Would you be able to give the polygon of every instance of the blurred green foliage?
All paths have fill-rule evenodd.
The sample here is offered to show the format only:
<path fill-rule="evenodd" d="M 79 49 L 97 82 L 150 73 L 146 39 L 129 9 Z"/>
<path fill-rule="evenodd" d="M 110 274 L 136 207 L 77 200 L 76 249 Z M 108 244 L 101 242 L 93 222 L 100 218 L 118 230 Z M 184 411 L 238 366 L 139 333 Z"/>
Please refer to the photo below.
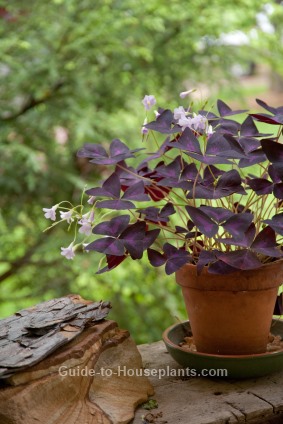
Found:
<path fill-rule="evenodd" d="M 61 228 L 56 228 L 46 235 L 42 231 L 47 226 L 41 208 L 51 206 L 64 199 L 77 202 L 86 182 L 91 185 L 102 176 L 104 171 L 76 158 L 76 151 L 83 142 L 97 142 L 106 144 L 115 136 L 135 147 L 141 142 L 140 129 L 144 117 L 140 101 L 146 93 L 177 106 L 177 93 L 200 82 L 219 88 L 226 85 L 229 76 L 233 88 L 230 72 L 232 64 L 246 64 L 250 60 L 271 62 L 278 73 L 282 73 L 282 42 L 269 54 L 271 44 L 279 37 L 282 9 L 275 1 L 273 17 L 275 33 L 265 34 L 258 28 L 256 41 L 249 45 L 236 46 L 222 41 L 223 34 L 240 29 L 247 32 L 256 27 L 256 14 L 263 10 L 265 2 L 260 0 L 239 0 L 235 8 L 235 1 L 219 0 L 191 0 L 152 1 L 139 0 L 58 0 L 25 2 L 14 0 L 0 8 L 0 122 L 1 126 L 0 145 L 1 162 L 0 167 L 0 297 L 2 317 L 40 301 L 74 292 L 91 299 L 110 299 L 113 305 L 112 318 L 131 331 L 137 343 L 160 339 L 161 331 L 174 321 L 174 315 L 184 320 L 185 314 L 179 288 L 162 271 L 149 268 L 146 259 L 139 262 L 126 262 L 112 273 L 96 276 L 96 259 L 92 254 L 79 256 L 74 262 L 63 259 L 60 254 L 60 247 L 70 244 L 70 236 Z M 175 104 L 169 94 L 175 98 Z"/>

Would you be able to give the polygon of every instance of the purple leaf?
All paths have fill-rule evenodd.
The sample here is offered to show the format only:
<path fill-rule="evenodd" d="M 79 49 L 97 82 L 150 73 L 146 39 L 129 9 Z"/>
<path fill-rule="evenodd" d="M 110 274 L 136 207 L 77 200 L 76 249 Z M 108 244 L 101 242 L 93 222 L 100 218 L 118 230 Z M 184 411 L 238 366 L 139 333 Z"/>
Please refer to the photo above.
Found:
<path fill-rule="evenodd" d="M 152 266 L 157 267 L 162 266 L 166 261 L 166 257 L 157 251 L 149 248 L 148 250 L 147 248 L 148 258 L 148 259 L 150 263 Z"/>
<path fill-rule="evenodd" d="M 95 158 L 100 158 L 102 157 L 107 158 L 107 155 L 106 150 L 99 144 L 87 143 L 85 144 L 84 144 L 83 148 L 78 151 L 77 154 L 78 157 Z"/>
<path fill-rule="evenodd" d="M 207 215 L 211 217 L 211 218 L 219 224 L 220 224 L 225 221 L 232 216 L 234 216 L 234 213 L 227 209 L 219 207 L 215 207 L 203 205 L 202 205 L 198 208 L 202 211 Z"/>
<path fill-rule="evenodd" d="M 272 227 L 267 226 L 258 234 L 253 243 L 250 247 L 257 252 L 267 256 L 275 257 L 279 257 L 283 256 L 283 252 L 281 251 L 277 248 L 275 231 L 271 228 Z"/>
<path fill-rule="evenodd" d="M 122 210 L 135 209 L 136 207 L 132 202 L 124 200 L 119 199 L 117 200 L 106 200 L 100 201 L 96 203 L 96 208 L 104 208 L 116 210 Z"/>
<path fill-rule="evenodd" d="M 246 158 L 246 155 L 241 146 L 230 134 L 223 135 L 216 132 L 210 136 L 207 142 L 207 146 L 205 154 L 210 155 L 221 156 L 230 159 L 239 159 Z"/>
<path fill-rule="evenodd" d="M 121 185 L 120 182 L 118 175 L 114 172 L 108 179 L 106 179 L 102 186 L 102 187 L 93 188 L 86 191 L 87 194 L 93 196 L 101 196 L 119 198 L 120 196 Z"/>
<path fill-rule="evenodd" d="M 261 147 L 260 141 L 255 138 L 249 137 L 240 137 L 238 141 L 240 145 L 246 154 L 247 154 L 254 151 L 260 147 Z"/>
<path fill-rule="evenodd" d="M 267 104 L 267 103 L 259 99 L 256 99 L 256 102 L 263 108 L 274 114 L 277 112 L 277 108 L 272 107 L 268 105 Z"/>
<path fill-rule="evenodd" d="M 150 200 L 149 196 L 145 193 L 145 187 L 143 181 L 140 181 L 135 184 L 132 185 L 128 188 L 126 190 L 123 196 L 122 197 L 123 200 L 127 199 L 128 200 L 144 201 L 148 201 Z"/>
<path fill-rule="evenodd" d="M 221 100 L 219 99 L 217 102 L 217 106 L 220 116 L 229 116 L 242 113 L 248 111 L 246 110 L 238 110 L 234 111 L 225 103 Z"/>
<path fill-rule="evenodd" d="M 238 239 L 243 238 L 244 234 L 248 229 L 253 219 L 253 214 L 249 213 L 242 213 L 240 214 L 236 214 L 230 218 L 223 224 L 222 223 L 223 228 L 231 234 L 234 238 Z"/>
<path fill-rule="evenodd" d="M 153 230 L 147 231 L 143 240 L 143 249 L 145 250 L 149 248 L 154 242 L 158 236 L 160 232 L 160 229 L 155 229 Z"/>
<path fill-rule="evenodd" d="M 200 275 L 202 270 L 206 266 L 210 263 L 215 261 L 216 259 L 214 251 L 210 251 L 202 250 L 199 255 L 198 261 L 197 264 L 197 274 Z"/>
<path fill-rule="evenodd" d="M 283 165 L 276 163 L 278 164 L 273 164 L 269 165 L 268 170 L 268 172 L 271 178 L 274 183 L 278 183 L 283 182 Z"/>
<path fill-rule="evenodd" d="M 266 161 L 266 156 L 262 149 L 260 149 L 253 151 L 249 152 L 247 158 L 245 159 L 240 159 L 238 166 L 241 168 L 249 167 L 256 164 Z"/>
<path fill-rule="evenodd" d="M 229 265 L 232 267 L 243 270 L 254 269 L 258 268 L 262 266 L 262 264 L 254 253 L 247 249 L 246 249 L 241 250 L 228 252 L 218 252 L 216 256 L 220 260 Z"/>
<path fill-rule="evenodd" d="M 160 133 L 167 134 L 175 133 L 180 131 L 180 128 L 171 128 L 171 125 L 173 121 L 173 113 L 169 110 L 164 110 L 157 118 L 156 120 L 149 123 L 145 125 L 146 128 Z"/>
<path fill-rule="evenodd" d="M 179 269 L 184 265 L 189 262 L 190 258 L 190 256 L 187 251 L 186 252 L 183 248 L 179 249 L 172 245 L 168 243 L 165 243 L 163 247 L 164 252 L 167 258 L 165 269 L 166 274 L 169 275 L 175 272 Z"/>
<path fill-rule="evenodd" d="M 224 238 L 216 239 L 217 241 L 227 245 L 238 246 L 246 248 L 250 247 L 254 239 L 256 231 L 255 224 L 252 222 L 246 231 L 245 230 L 241 236 L 241 237 Z"/>
<path fill-rule="evenodd" d="M 283 235 L 283 213 L 280 213 L 273 216 L 272 219 L 267 219 L 263 221 L 264 223 L 269 224 L 269 225 L 274 231 L 280 235 Z"/>
<path fill-rule="evenodd" d="M 238 269 L 220 260 L 219 260 L 209 265 L 208 272 L 212 274 L 223 274 L 221 275 L 232 273 L 238 271 Z"/>
<path fill-rule="evenodd" d="M 208 237 L 212 237 L 217 233 L 218 229 L 218 225 L 213 222 L 208 215 L 207 215 L 202 211 L 198 208 L 190 206 L 186 206 L 186 209 L 195 225 L 200 231 Z"/>
<path fill-rule="evenodd" d="M 274 185 L 273 192 L 274 196 L 278 199 L 283 199 L 283 183 L 278 183 Z"/>
<path fill-rule="evenodd" d="M 259 195 L 266 194 L 271 194 L 273 190 L 273 183 L 266 179 L 262 178 L 254 178 L 252 179 L 247 179 L 247 183 L 251 189 Z"/>
<path fill-rule="evenodd" d="M 98 252 L 116 256 L 123 256 L 124 254 L 124 246 L 123 242 L 118 239 L 110 237 L 106 237 L 104 238 L 98 239 L 86 246 L 86 250 L 93 250 Z"/>
<path fill-rule="evenodd" d="M 270 162 L 275 163 L 282 164 L 283 160 L 283 145 L 277 142 L 276 142 L 266 139 L 262 140 L 261 141 L 262 149 Z"/>
<path fill-rule="evenodd" d="M 120 236 L 120 240 L 123 240 L 125 248 L 127 249 L 133 259 L 138 259 L 142 258 L 143 254 L 143 240 L 145 236 L 146 223 L 144 221 L 140 221 L 133 224 L 129 226 L 123 232 Z"/>
<path fill-rule="evenodd" d="M 128 215 L 122 215 L 112 218 L 111 220 L 103 222 L 95 226 L 92 231 L 95 234 L 106 235 L 114 237 L 118 237 L 121 233 L 123 231 L 127 228 L 130 220 L 130 216 Z"/>
<path fill-rule="evenodd" d="M 187 152 L 191 152 L 196 153 L 200 155 L 202 155 L 202 151 L 201 151 L 199 142 L 198 140 L 193 133 L 189 127 L 185 128 L 185 129 L 180 137 L 177 142 L 171 143 L 173 148 L 174 147 L 178 148 Z"/>
<path fill-rule="evenodd" d="M 115 268 L 127 258 L 127 256 L 126 255 L 120 256 L 110 255 L 106 255 L 107 265 L 107 266 L 103 268 L 96 272 L 96 274 L 101 274 L 105 272 L 107 272 Z"/>

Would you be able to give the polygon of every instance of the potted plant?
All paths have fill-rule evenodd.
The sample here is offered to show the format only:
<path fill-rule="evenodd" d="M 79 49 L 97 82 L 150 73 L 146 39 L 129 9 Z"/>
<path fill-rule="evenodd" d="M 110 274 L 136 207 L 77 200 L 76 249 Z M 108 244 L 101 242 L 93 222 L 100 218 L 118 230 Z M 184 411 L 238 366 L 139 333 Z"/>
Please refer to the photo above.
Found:
<path fill-rule="evenodd" d="M 56 210 L 60 211 L 60 221 L 67 221 L 70 226 L 76 228 L 75 237 L 71 244 L 60 252 L 68 259 L 72 259 L 80 245 L 86 251 L 95 251 L 101 253 L 104 259 L 99 266 L 98 273 L 108 272 L 128 259 L 139 260 L 146 251 L 150 265 L 157 267 L 165 265 L 165 273 L 171 274 L 175 273 L 177 282 L 182 288 L 197 349 L 202 352 L 226 354 L 260 353 L 265 351 L 275 302 L 279 287 L 283 280 L 282 249 L 283 221 L 283 146 L 280 141 L 283 121 L 283 107 L 274 108 L 259 100 L 256 101 L 268 113 L 249 113 L 243 110 L 234 111 L 220 99 L 215 108 L 194 110 L 191 105 L 187 108 L 180 106 L 173 110 L 158 108 L 155 118 L 147 124 L 149 110 L 157 103 L 153 95 L 147 95 L 143 100 L 146 116 L 142 129 L 143 146 L 139 149 L 130 150 L 120 139 L 114 139 L 107 150 L 101 144 L 85 144 L 78 153 L 79 157 L 88 158 L 93 165 L 111 168 L 107 177 L 99 186 L 86 189 L 89 210 L 82 204 L 74 207 L 62 202 L 50 209 L 44 208 L 45 216 L 56 222 Z M 254 121 L 269 124 L 270 132 L 260 134 Z M 85 238 L 79 241 L 77 233 L 83 234 Z M 188 93 L 181 93 L 181 97 L 185 97 Z"/>

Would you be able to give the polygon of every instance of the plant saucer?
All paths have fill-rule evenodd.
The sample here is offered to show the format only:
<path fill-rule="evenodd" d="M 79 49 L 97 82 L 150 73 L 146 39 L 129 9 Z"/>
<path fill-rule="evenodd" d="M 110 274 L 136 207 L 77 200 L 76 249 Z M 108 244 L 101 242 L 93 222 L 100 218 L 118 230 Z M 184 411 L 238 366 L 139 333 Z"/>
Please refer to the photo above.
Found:
<path fill-rule="evenodd" d="M 177 363 L 188 369 L 188 375 L 228 378 L 240 378 L 238 379 L 259 377 L 283 370 L 283 350 L 272 352 L 268 352 L 260 354 L 242 355 L 225 355 L 209 354 L 185 350 L 179 345 L 191 330 L 189 321 L 173 325 L 164 331 L 163 336 L 163 340 L 169 353 Z M 273 320 L 271 329 L 272 334 L 283 338 L 283 320 Z"/>

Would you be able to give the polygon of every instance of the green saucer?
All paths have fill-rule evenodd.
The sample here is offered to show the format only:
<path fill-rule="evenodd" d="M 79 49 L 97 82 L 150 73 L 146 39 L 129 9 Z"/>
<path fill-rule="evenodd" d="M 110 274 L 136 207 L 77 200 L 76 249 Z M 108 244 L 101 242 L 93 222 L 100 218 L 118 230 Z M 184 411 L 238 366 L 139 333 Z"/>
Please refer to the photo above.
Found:
<path fill-rule="evenodd" d="M 189 321 L 177 324 L 170 327 L 163 332 L 163 340 L 169 353 L 173 358 L 177 362 L 185 368 L 187 368 L 187 376 L 194 376 L 216 377 L 227 378 L 250 378 L 259 377 L 283 370 L 283 351 L 275 352 L 269 352 L 261 354 L 245 355 L 236 356 L 232 355 L 216 355 L 197 352 L 191 352 L 183 350 L 179 345 L 191 330 Z M 283 339 L 283 320 L 273 320 L 271 331 L 273 335 L 280 335 Z"/>

